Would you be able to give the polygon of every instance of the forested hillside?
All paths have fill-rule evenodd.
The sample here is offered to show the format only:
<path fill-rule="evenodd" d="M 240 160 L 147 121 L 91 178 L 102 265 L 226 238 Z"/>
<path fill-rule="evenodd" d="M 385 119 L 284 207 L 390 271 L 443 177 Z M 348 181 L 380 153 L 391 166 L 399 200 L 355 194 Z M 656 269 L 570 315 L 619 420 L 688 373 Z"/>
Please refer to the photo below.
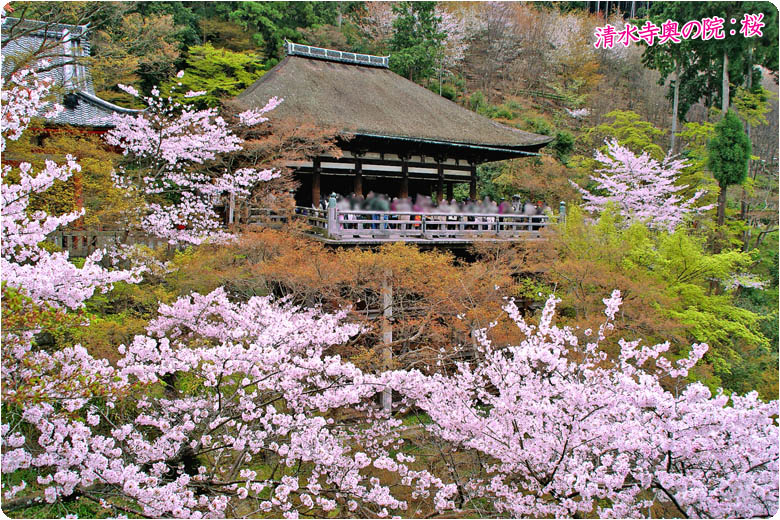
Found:
<path fill-rule="evenodd" d="M 778 10 L 769 2 L 11 2 L 3 11 L 2 336 L 2 509 L 9 517 L 392 517 L 738 517 L 775 515 L 778 507 L 778 190 Z M 537 156 L 483 164 L 477 169 L 477 199 L 543 201 L 554 209 L 541 241 L 479 241 L 465 252 L 395 243 L 369 248 L 335 248 L 315 239 L 299 220 L 226 223 L 214 201 L 244 216 L 255 210 L 290 216 L 296 180 L 288 163 L 338 151 L 334 130 L 276 119 L 277 98 L 248 111 L 233 99 L 285 58 L 284 41 L 388 57 L 390 70 L 472 111 L 508 126 L 554 138 Z M 62 51 L 57 40 L 26 53 L 10 53 L 25 31 L 6 24 L 6 18 L 90 26 L 88 68 L 98 97 L 145 113 L 116 116 L 108 133 L 51 125 L 46 121 L 69 97 L 45 75 Z M 74 259 L 51 236 L 62 229 L 144 233 L 162 246 L 121 245 Z M 668 39 L 669 20 L 679 22 L 680 40 Z M 468 183 L 454 187 L 457 201 L 469 198 Z"/>

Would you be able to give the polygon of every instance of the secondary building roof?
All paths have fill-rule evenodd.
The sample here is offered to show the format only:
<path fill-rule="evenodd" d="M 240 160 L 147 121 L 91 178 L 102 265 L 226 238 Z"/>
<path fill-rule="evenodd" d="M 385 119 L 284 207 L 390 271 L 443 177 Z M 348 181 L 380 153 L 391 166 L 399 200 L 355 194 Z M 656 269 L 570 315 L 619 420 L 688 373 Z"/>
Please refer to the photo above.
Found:
<path fill-rule="evenodd" d="M 40 74 L 52 80 L 65 93 L 59 101 L 65 109 L 48 121 L 52 123 L 103 128 L 114 126 L 109 120 L 113 114 L 136 114 L 142 110 L 124 108 L 104 100 L 96 96 L 90 72 L 83 59 L 89 57 L 90 49 L 87 34 L 89 29 L 87 25 L 57 24 L 34 20 L 22 20 L 15 18 L 6 18 L 3 22 L 2 31 L 3 76 L 21 63 L 29 62 L 31 56 L 46 59 L 49 63 Z"/>
<path fill-rule="evenodd" d="M 507 157 L 536 151 L 551 141 L 551 137 L 530 133 L 501 124 L 471 111 L 392 72 L 387 66 L 387 58 L 349 53 L 287 43 L 287 56 L 275 67 L 238 96 L 237 100 L 246 106 L 262 106 L 273 96 L 284 98 L 284 102 L 274 110 L 273 117 L 313 122 L 326 127 L 334 127 L 344 133 L 359 137 L 444 145 L 488 151 L 505 152 Z"/>

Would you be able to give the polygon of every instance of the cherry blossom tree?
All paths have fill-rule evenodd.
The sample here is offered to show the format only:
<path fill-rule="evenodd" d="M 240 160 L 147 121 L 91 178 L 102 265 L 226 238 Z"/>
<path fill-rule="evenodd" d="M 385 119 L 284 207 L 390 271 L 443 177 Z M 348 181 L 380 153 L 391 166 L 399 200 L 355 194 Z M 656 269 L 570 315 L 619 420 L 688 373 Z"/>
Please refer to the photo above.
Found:
<path fill-rule="evenodd" d="M 375 416 L 359 428 L 349 429 L 328 418 L 328 411 L 367 402 L 380 389 L 374 377 L 323 351 L 331 345 L 346 342 L 360 327 L 342 323 L 346 311 L 332 316 L 255 296 L 243 305 L 231 302 L 221 288 L 207 295 L 194 294 L 159 308 L 159 316 L 148 325 L 147 334 L 118 349 L 124 356 L 114 368 L 77 347 L 50 354 L 41 351 L 14 366 L 6 363 L 6 401 L 20 406 L 3 419 L 3 473 L 35 467 L 47 503 L 80 495 L 110 509 L 146 516 L 206 517 L 245 516 L 265 511 L 296 518 L 298 513 L 323 514 L 339 506 L 362 516 L 384 516 L 407 509 L 408 503 L 397 498 L 369 469 L 382 468 L 403 477 L 403 484 L 419 495 L 445 489 L 444 483 L 430 474 L 409 469 L 405 454 L 391 455 L 390 449 L 398 446 L 397 421 Z M 24 489 L 7 489 L 7 499 Z M 260 472 L 263 460 L 272 471 Z"/>
<path fill-rule="evenodd" d="M 140 271 L 109 271 L 99 265 L 105 251 L 97 250 L 87 258 L 82 268 L 78 268 L 68 260 L 68 252 L 50 253 L 39 245 L 54 230 L 79 218 L 83 211 L 57 216 L 31 211 L 29 207 L 31 196 L 45 191 L 57 181 L 64 181 L 81 169 L 72 156 L 67 156 L 65 164 L 61 165 L 47 159 L 44 168 L 37 173 L 30 163 L 22 162 L 18 167 L 18 182 L 11 182 L 12 168 L 9 164 L 2 167 L 2 195 L 0 239 L 0 264 L 4 281 L 8 286 L 24 290 L 35 302 L 77 308 L 98 289 L 107 291 L 114 282 L 136 280 Z M 8 85 L 2 91 L 2 142 L 0 150 L 5 150 L 7 139 L 18 140 L 33 117 L 52 115 L 63 108 L 45 101 L 52 84 L 31 70 L 22 70 L 13 75 Z"/>
<path fill-rule="evenodd" d="M 28 195 L 46 190 L 55 179 L 64 179 L 79 166 L 70 157 L 64 167 L 51 163 L 34 176 L 29 165 L 22 164 L 20 184 L 10 182 L 10 168 L 3 169 L 3 288 L 2 367 L 4 412 L 0 432 L 3 447 L 2 472 L 7 476 L 21 470 L 34 470 L 35 478 L 10 486 L 6 477 L 2 482 L 4 512 L 40 503 L 66 502 L 84 497 L 114 515 L 198 517 L 253 516 L 261 511 L 293 518 L 302 513 L 323 515 L 339 506 L 359 516 L 388 516 L 408 509 L 373 472 L 381 469 L 417 496 L 446 496 L 450 489 L 431 473 L 408 468 L 414 458 L 389 451 L 399 446 L 399 421 L 378 415 L 363 406 L 368 421 L 353 428 L 336 423 L 330 415 L 340 407 L 360 408 L 384 387 L 375 378 L 325 351 L 330 346 L 344 342 L 359 331 L 359 326 L 341 323 L 347 311 L 331 315 L 258 296 L 242 303 L 231 302 L 222 288 L 207 295 L 194 294 L 160 307 L 158 317 L 150 322 L 146 333 L 117 348 L 122 357 L 115 366 L 91 356 L 80 344 L 50 351 L 36 345 L 36 334 L 65 324 L 87 326 L 80 314 L 68 311 L 82 306 L 97 288 L 107 289 L 113 281 L 137 281 L 137 271 L 107 271 L 89 263 L 77 270 L 62 253 L 49 254 L 39 244 L 47 234 L 80 214 L 57 217 L 27 211 Z M 48 85 L 27 71 L 17 77 L 18 86 L 3 91 L 3 121 L 10 137 L 18 138 L 31 118 L 40 114 Z M 189 145 L 184 138 L 169 155 L 150 156 L 159 161 L 171 160 Z M 262 110 L 241 114 L 249 122 L 263 121 Z M 203 157 L 207 152 L 190 149 L 189 157 Z M 177 179 L 191 187 L 197 182 L 183 176 Z M 168 150 L 168 143 L 160 139 L 160 150 Z M 138 142 L 141 147 L 147 134 L 140 132 Z"/>
<path fill-rule="evenodd" d="M 527 324 L 512 301 L 505 308 L 526 338 L 520 345 L 504 347 L 492 345 L 484 332 L 479 336 L 480 356 L 474 364 L 458 363 L 456 374 L 427 376 L 414 372 L 386 374 L 386 380 L 403 392 L 408 402 L 426 412 L 434 423 L 427 428 L 437 438 L 452 445 L 456 451 L 481 454 L 478 474 L 457 479 L 457 468 L 453 468 L 460 505 L 488 497 L 498 511 L 514 517 L 569 517 L 582 514 L 603 517 L 641 517 L 654 500 L 670 502 L 686 517 L 746 517 L 775 515 L 778 508 L 778 402 L 762 403 L 754 392 L 745 396 L 713 394 L 699 382 L 685 385 L 683 379 L 708 348 L 706 344 L 693 345 L 689 356 L 673 363 L 661 355 L 670 347 L 668 343 L 645 347 L 638 341 L 621 341 L 620 358 L 610 361 L 598 345 L 608 333 L 621 302 L 618 290 L 605 300 L 607 319 L 596 333 L 557 327 L 552 322 L 557 299 L 550 296 L 538 326 Z"/>
<path fill-rule="evenodd" d="M 243 141 L 230 130 L 227 122 L 213 109 L 197 110 L 168 98 L 162 97 L 155 86 L 150 97 L 142 97 L 148 107 L 141 115 L 113 115 L 114 128 L 107 135 L 107 142 L 123 149 L 128 163 L 117 178 L 126 188 L 139 190 L 148 200 L 148 206 L 140 209 L 141 228 L 151 235 L 167 239 L 172 243 L 180 242 L 198 244 L 205 240 L 222 241 L 231 239 L 232 235 L 222 230 L 222 224 L 213 207 L 220 197 L 248 196 L 255 183 L 269 180 L 277 175 L 275 171 L 263 168 L 241 168 L 235 171 L 212 171 L 207 164 L 221 155 L 239 150 Z M 263 108 L 250 110 L 239 114 L 239 124 L 251 126 L 267 121 L 265 114 L 277 106 L 282 100 L 273 97 Z M 141 97 L 134 88 L 120 85 L 127 93 Z M 185 97 L 197 97 L 201 92 L 188 92 Z"/>
<path fill-rule="evenodd" d="M 608 152 L 595 151 L 595 159 L 607 167 L 594 171 L 601 175 L 589 177 L 596 183 L 596 189 L 607 195 L 597 195 L 572 183 L 581 192 L 586 203 L 584 209 L 591 212 L 600 212 L 610 203 L 615 204 L 624 217 L 645 222 L 652 228 L 672 231 L 685 220 L 686 216 L 711 209 L 713 205 L 696 207 L 696 202 L 706 192 L 698 191 L 687 201 L 676 194 L 689 186 L 675 184 L 681 171 L 686 165 L 686 161 L 668 156 L 660 162 L 650 157 L 647 153 L 637 156 L 625 147 L 613 140 L 607 142 Z"/>
<path fill-rule="evenodd" d="M 72 220 L 28 211 L 29 197 L 79 167 L 71 158 L 63 165 L 49 164 L 35 176 L 30 165 L 20 167 L 20 183 L 11 182 L 10 170 L 3 168 L 2 245 L 3 288 L 2 343 L 3 414 L 0 429 L 3 475 L 35 475 L 0 483 L 5 512 L 42 502 L 92 501 L 107 514 L 159 517 L 327 516 L 337 509 L 344 515 L 371 517 L 410 514 L 410 500 L 427 503 L 438 514 L 489 498 L 498 514 L 517 516 L 568 516 L 591 513 L 606 517 L 640 516 L 653 500 L 669 500 L 685 517 L 772 516 L 778 508 L 778 402 L 762 403 L 755 394 L 729 397 L 683 379 L 708 347 L 694 344 L 688 357 L 672 362 L 662 356 L 670 345 L 641 346 L 640 341 L 621 341 L 620 357 L 611 361 L 598 346 L 610 331 L 621 300 L 618 292 L 605 300 L 607 320 L 596 333 L 552 325 L 556 299 L 550 297 L 537 327 L 526 323 L 512 302 L 505 309 L 527 339 L 515 346 L 494 346 L 484 331 L 477 334 L 479 349 L 475 363 L 459 362 L 454 372 L 427 375 L 415 370 L 368 374 L 330 350 L 359 333 L 359 326 L 343 322 L 347 311 L 330 314 L 262 296 L 235 303 L 222 288 L 205 295 L 190 294 L 160 308 L 143 333 L 117 349 L 121 357 L 114 366 L 78 345 L 46 351 L 35 342 L 38 332 L 67 323 L 86 325 L 77 310 L 94 292 L 120 280 L 135 281 L 139 271 L 107 271 L 94 263 L 79 270 L 61 253 L 50 254 L 40 244 L 48 232 Z M 434 422 L 426 428 L 436 441 L 479 456 L 474 472 L 462 473 L 455 464 L 440 474 L 421 469 L 402 449 L 402 423 L 375 410 L 372 397 L 390 387 L 401 393 L 406 403 L 426 412 Z M 174 134 L 158 128 L 157 151 L 144 151 L 150 135 L 139 120 L 139 134 L 127 133 L 147 167 L 148 186 L 180 184 L 198 196 L 212 184 L 166 161 L 180 155 L 192 165 L 208 160 L 208 151 L 191 149 L 185 124 Z M 17 138 L 32 117 L 41 113 L 46 86 L 32 73 L 22 73 L 16 86 L 3 91 L 3 137 Z M 194 128 L 210 128 L 215 122 L 188 116 Z M 354 424 L 338 419 L 344 409 L 353 410 Z M 259 111 L 241 116 L 256 121 L 265 116 Z"/>

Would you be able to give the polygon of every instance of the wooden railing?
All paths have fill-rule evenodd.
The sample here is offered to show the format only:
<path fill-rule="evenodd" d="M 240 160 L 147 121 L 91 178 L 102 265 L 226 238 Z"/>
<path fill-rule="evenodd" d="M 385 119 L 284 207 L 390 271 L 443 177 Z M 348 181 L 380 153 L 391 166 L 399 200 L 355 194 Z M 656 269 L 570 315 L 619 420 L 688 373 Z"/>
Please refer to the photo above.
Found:
<path fill-rule="evenodd" d="M 252 224 L 260 224 L 269 225 L 272 227 L 278 226 L 284 223 L 288 220 L 286 215 L 277 212 L 267 208 L 252 208 L 250 211 L 247 223 Z"/>
<path fill-rule="evenodd" d="M 64 251 L 68 252 L 70 257 L 86 257 L 97 249 L 105 249 L 120 244 L 142 244 L 154 248 L 169 243 L 164 239 L 142 234 L 130 233 L 121 230 L 109 231 L 66 230 L 53 232 L 47 239 Z"/>
<path fill-rule="evenodd" d="M 343 242 L 387 241 L 444 242 L 469 242 L 482 239 L 515 240 L 540 238 L 542 230 L 549 224 L 549 215 L 461 213 L 358 211 L 346 211 L 333 208 L 326 210 L 296 207 L 296 217 L 302 220 L 316 232 L 326 238 Z"/>
<path fill-rule="evenodd" d="M 431 213 L 421 212 L 343 211 L 333 208 L 325 210 L 302 207 L 295 207 L 295 218 L 309 226 L 313 233 L 329 241 L 363 243 L 396 241 L 419 242 L 472 242 L 476 240 L 522 240 L 540 238 L 542 232 L 549 222 L 549 215 L 495 214 L 473 213 Z M 166 240 L 144 234 L 119 230 L 109 231 L 65 230 L 51 233 L 47 238 L 72 257 L 84 257 L 99 249 L 104 249 L 120 244 L 142 244 L 154 248 L 168 244 Z M 265 220 L 276 225 L 286 221 L 287 217 L 267 211 Z"/>
<path fill-rule="evenodd" d="M 524 94 L 536 97 L 540 97 L 552 99 L 566 102 L 571 101 L 571 97 L 551 92 L 544 92 L 536 90 L 522 89 L 517 89 L 518 94 Z"/>

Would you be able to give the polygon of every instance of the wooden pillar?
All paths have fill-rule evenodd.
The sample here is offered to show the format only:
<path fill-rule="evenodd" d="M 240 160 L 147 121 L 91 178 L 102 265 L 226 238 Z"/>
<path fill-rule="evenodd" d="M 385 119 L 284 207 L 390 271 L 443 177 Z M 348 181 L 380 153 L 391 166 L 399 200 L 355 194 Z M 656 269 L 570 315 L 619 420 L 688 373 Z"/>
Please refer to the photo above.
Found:
<path fill-rule="evenodd" d="M 313 161 L 312 190 L 311 189 L 312 202 L 312 207 L 318 207 L 320 201 L 321 179 L 321 162 L 319 158 L 315 158 Z"/>
<path fill-rule="evenodd" d="M 402 155 L 401 159 L 402 163 L 401 168 L 402 177 L 399 198 L 405 198 L 409 196 L 409 187 L 408 180 L 409 182 L 408 173 L 408 158 Z"/>
<path fill-rule="evenodd" d="M 383 277 L 381 290 L 383 311 L 382 316 L 383 351 L 382 350 L 383 368 L 388 371 L 392 369 L 392 322 L 391 324 L 393 310 L 392 305 L 393 298 L 390 280 L 392 274 L 389 270 L 386 270 Z M 387 412 L 392 412 L 392 389 L 385 389 L 382 393 L 382 409 Z"/>
<path fill-rule="evenodd" d="M 477 168 L 476 163 L 471 163 L 469 198 L 472 200 L 476 200 L 477 196 Z"/>
<path fill-rule="evenodd" d="M 363 189 L 362 166 L 362 162 L 360 158 L 355 158 L 354 181 L 354 192 L 356 196 L 363 196 Z"/>
<path fill-rule="evenodd" d="M 436 159 L 437 162 L 438 177 L 437 198 L 440 203 L 444 197 L 444 167 L 440 157 Z"/>
<path fill-rule="evenodd" d="M 447 200 L 449 201 L 453 200 L 454 196 L 453 191 L 454 182 L 450 182 L 448 183 L 447 184 Z"/>

